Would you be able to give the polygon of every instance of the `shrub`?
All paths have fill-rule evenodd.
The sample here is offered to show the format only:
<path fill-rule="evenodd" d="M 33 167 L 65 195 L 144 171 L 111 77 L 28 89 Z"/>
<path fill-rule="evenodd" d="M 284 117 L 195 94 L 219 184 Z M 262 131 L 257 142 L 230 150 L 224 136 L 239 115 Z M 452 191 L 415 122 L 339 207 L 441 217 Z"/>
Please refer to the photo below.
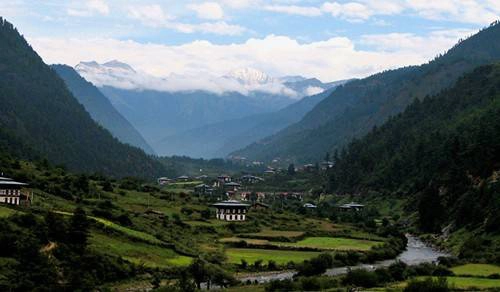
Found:
<path fill-rule="evenodd" d="M 374 287 L 378 285 L 378 278 L 376 273 L 375 272 L 371 272 L 363 269 L 353 269 L 355 270 L 350 270 L 346 275 L 343 280 L 343 284 L 346 285 L 352 285 L 359 286 L 367 288 Z"/>
<path fill-rule="evenodd" d="M 434 279 L 430 277 L 423 280 L 411 280 L 408 284 L 404 291 L 405 292 L 446 292 L 451 291 L 446 278 L 440 278 Z"/>

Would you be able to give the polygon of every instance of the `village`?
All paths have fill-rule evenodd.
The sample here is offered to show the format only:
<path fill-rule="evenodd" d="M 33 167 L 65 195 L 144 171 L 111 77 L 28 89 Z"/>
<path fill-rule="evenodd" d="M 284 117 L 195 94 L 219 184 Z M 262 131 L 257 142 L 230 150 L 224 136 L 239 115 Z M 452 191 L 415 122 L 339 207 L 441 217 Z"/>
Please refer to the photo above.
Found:
<path fill-rule="evenodd" d="M 263 191 L 261 186 L 266 186 L 266 179 L 284 172 L 280 169 L 268 168 L 264 173 L 264 177 L 249 174 L 233 177 L 226 174 L 222 174 L 215 177 L 211 177 L 204 175 L 193 177 L 185 175 L 174 178 L 160 177 L 157 181 L 160 186 L 167 186 L 178 183 L 193 185 L 192 194 L 201 198 L 208 202 L 215 202 L 210 205 L 216 209 L 215 216 L 218 220 L 235 221 L 246 221 L 245 215 L 248 209 L 269 209 L 274 201 L 291 201 L 300 202 L 302 208 L 312 211 L 317 208 L 317 204 L 311 200 L 305 199 L 309 195 L 306 190 L 301 192 L 293 191 Z M 364 208 L 363 204 L 352 202 L 340 204 L 337 206 L 340 211 L 360 211 Z M 312 173 L 318 167 L 312 164 L 307 164 L 299 169 L 294 169 L 294 172 L 299 172 Z M 322 170 L 325 171 L 334 165 L 330 162 L 322 164 Z"/>

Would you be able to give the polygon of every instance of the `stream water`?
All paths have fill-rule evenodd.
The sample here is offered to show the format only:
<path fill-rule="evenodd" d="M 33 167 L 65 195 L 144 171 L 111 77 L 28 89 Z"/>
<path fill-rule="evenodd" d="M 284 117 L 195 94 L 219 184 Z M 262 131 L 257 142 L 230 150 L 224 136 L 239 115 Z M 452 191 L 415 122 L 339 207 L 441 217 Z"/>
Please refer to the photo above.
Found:
<path fill-rule="evenodd" d="M 439 257 L 448 255 L 448 254 L 441 252 L 426 244 L 419 239 L 411 235 L 407 235 L 408 241 L 406 249 L 399 256 L 394 259 L 382 261 L 371 264 L 361 264 L 354 266 L 343 267 L 328 269 L 324 275 L 335 276 L 345 274 L 351 269 L 362 269 L 373 270 L 380 267 L 386 267 L 398 261 L 401 261 L 409 265 L 416 265 L 421 263 L 436 262 Z M 278 272 L 266 272 L 249 275 L 239 278 L 240 281 L 245 282 L 249 280 L 252 282 L 265 283 L 274 280 L 278 280 L 291 279 L 296 273 L 296 271 L 282 271 Z"/>

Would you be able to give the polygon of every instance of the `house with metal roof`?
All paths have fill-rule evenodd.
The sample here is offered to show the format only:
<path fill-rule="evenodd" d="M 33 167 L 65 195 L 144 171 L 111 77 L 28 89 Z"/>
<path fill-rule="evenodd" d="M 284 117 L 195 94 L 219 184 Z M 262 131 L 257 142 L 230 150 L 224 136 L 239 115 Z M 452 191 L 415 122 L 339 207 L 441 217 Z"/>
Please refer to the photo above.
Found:
<path fill-rule="evenodd" d="M 22 188 L 24 188 L 28 185 L 25 183 L 15 181 L 12 179 L 4 177 L 0 177 L 0 203 L 15 205 L 20 205 L 22 201 L 28 202 L 30 199 L 30 195 L 22 192 Z"/>
<path fill-rule="evenodd" d="M 344 204 L 338 207 L 340 209 L 344 211 L 359 211 L 363 209 L 364 207 L 364 205 L 358 203 L 353 202 L 345 204 Z"/>
<path fill-rule="evenodd" d="M 246 204 L 236 200 L 229 200 L 220 202 L 211 205 L 216 208 L 216 217 L 218 220 L 231 221 L 245 221 L 246 217 L 247 211 L 250 206 L 249 204 Z"/>

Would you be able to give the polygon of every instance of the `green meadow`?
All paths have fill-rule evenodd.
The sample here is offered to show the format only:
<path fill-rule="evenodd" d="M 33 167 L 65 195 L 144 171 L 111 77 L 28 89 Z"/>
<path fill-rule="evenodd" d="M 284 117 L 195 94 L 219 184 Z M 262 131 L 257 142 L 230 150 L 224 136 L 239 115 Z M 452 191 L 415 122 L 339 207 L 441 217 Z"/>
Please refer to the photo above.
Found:
<path fill-rule="evenodd" d="M 476 276 L 485 277 L 489 276 L 493 274 L 500 274 L 500 266 L 488 264 L 467 264 L 459 266 L 458 266 L 451 269 L 455 275 L 462 276 Z"/>
<path fill-rule="evenodd" d="M 382 243 L 381 242 L 367 240 L 336 237 L 309 237 L 294 243 L 292 242 L 277 242 L 264 239 L 255 239 L 236 237 L 222 238 L 219 242 L 226 243 L 234 243 L 244 241 L 249 244 L 258 245 L 272 245 L 280 247 L 314 248 L 324 250 L 332 250 L 345 251 L 349 250 L 362 251 L 366 251 Z"/>
<path fill-rule="evenodd" d="M 320 249 L 329 250 L 352 250 L 365 251 L 369 250 L 373 247 L 380 244 L 380 242 L 367 240 L 356 239 L 337 237 L 309 237 L 294 243 L 290 243 L 284 244 L 289 246 L 306 247 L 316 248 Z"/>
<path fill-rule="evenodd" d="M 320 254 L 319 252 L 299 251 L 277 250 L 259 249 L 237 248 L 226 248 L 226 254 L 228 258 L 229 263 L 237 264 L 241 263 L 242 259 L 251 264 L 259 260 L 261 260 L 265 263 L 271 260 L 276 262 L 278 264 L 285 264 L 291 261 L 297 263 L 298 263 L 316 256 Z"/>
<path fill-rule="evenodd" d="M 133 241 L 123 237 L 116 237 L 97 232 L 92 234 L 90 241 L 90 246 L 96 250 L 104 250 L 109 254 L 115 255 L 136 264 L 144 265 L 148 267 L 159 267 L 159 268 L 171 266 L 186 266 L 190 264 L 193 258 L 177 254 L 174 250 L 167 248 L 142 242 Z"/>

